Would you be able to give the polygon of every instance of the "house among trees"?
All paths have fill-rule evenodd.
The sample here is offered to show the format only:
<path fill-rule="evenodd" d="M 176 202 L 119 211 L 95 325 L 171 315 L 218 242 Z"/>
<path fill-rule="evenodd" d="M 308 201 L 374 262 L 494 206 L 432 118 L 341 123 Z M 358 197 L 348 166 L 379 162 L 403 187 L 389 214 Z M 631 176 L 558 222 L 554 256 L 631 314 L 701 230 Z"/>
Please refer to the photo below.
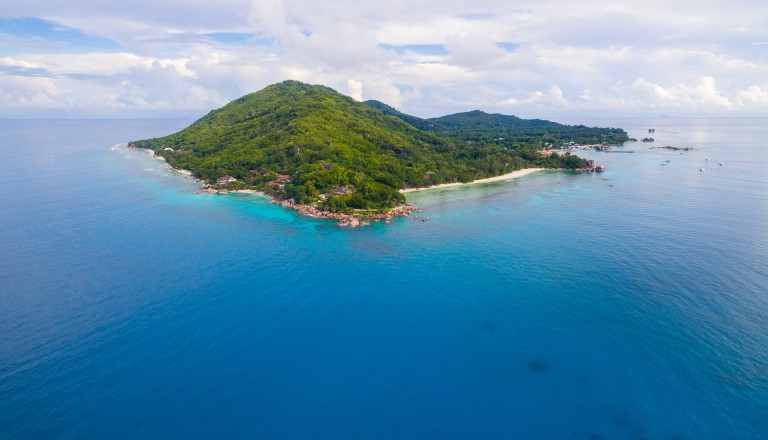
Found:
<path fill-rule="evenodd" d="M 232 182 L 235 182 L 237 179 L 229 175 L 225 175 L 225 176 L 218 178 L 216 182 L 219 185 L 225 185 Z"/>
<path fill-rule="evenodd" d="M 333 188 L 332 191 L 335 195 L 345 195 L 350 193 L 353 192 L 352 189 L 346 186 L 339 185 L 339 186 Z"/>

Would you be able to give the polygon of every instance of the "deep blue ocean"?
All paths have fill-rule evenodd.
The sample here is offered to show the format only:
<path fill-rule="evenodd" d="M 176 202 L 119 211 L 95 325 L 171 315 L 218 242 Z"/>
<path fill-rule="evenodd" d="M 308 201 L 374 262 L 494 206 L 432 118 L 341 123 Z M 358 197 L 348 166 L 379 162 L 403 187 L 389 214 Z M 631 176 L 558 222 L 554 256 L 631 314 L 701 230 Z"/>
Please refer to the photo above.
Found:
<path fill-rule="evenodd" d="M 583 152 L 608 168 L 604 174 L 545 171 L 513 181 L 408 194 L 428 223 L 410 218 L 353 230 L 301 216 L 251 194 L 195 195 L 195 181 L 168 169 L 147 154 L 117 144 L 178 131 L 192 121 L 164 120 L 1 120 L 0 129 L 0 439 L 184 439 L 201 438 L 298 439 L 768 439 L 768 119 L 561 119 L 564 123 L 621 127 L 640 139 L 653 127 L 655 144 L 631 143 L 621 149 L 635 153 Z M 694 147 L 682 154 L 649 146 Z"/>

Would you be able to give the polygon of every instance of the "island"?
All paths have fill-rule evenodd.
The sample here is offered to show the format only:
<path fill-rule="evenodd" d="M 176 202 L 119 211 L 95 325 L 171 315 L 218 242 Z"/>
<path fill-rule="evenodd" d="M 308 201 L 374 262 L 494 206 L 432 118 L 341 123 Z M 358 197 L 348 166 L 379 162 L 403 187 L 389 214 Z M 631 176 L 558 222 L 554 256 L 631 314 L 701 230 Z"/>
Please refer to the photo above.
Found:
<path fill-rule="evenodd" d="M 526 169 L 601 170 L 592 162 L 558 149 L 582 145 L 621 145 L 629 139 L 623 129 L 564 125 L 539 119 L 527 120 L 512 116 L 473 111 L 429 119 L 407 115 L 379 101 L 359 102 L 328 87 L 293 81 L 285 81 L 247 95 L 209 113 L 181 131 L 164 137 L 129 142 L 129 147 L 148 149 L 174 169 L 189 173 L 203 183 L 200 192 L 221 194 L 231 191 L 256 191 L 272 197 L 274 202 L 310 215 L 338 220 L 342 224 L 360 224 L 368 219 L 386 219 L 411 213 L 415 209 L 407 204 L 405 194 L 410 190 L 448 184 L 465 183 L 502 176 L 514 176 L 513 172 Z"/>
<path fill-rule="evenodd" d="M 661 149 L 665 149 L 673 151 L 689 151 L 693 150 L 693 147 L 678 147 L 672 146 L 666 145 L 668 146 L 658 147 L 651 147 L 648 149 L 654 149 L 658 148 Z"/>

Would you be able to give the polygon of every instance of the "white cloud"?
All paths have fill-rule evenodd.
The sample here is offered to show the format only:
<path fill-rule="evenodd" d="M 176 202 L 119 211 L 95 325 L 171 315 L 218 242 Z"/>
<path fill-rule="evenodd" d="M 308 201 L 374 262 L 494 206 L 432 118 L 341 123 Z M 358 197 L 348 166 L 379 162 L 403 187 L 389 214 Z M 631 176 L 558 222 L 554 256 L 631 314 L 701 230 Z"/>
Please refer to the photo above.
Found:
<path fill-rule="evenodd" d="M 391 80 L 374 75 L 368 75 L 364 78 L 366 94 L 366 99 L 376 99 L 396 108 L 400 108 L 403 103 L 403 94 L 399 88 L 393 84 Z M 413 97 L 413 93 L 406 95 Z"/>
<path fill-rule="evenodd" d="M 549 88 L 547 92 L 535 91 L 523 99 L 510 98 L 501 103 L 506 106 L 528 106 L 532 105 L 536 106 L 559 107 L 567 107 L 571 105 L 569 101 L 565 97 L 563 91 L 557 86 L 554 85 Z"/>
<path fill-rule="evenodd" d="M 15 59 L 7 56 L 0 59 L 0 63 L 7 66 L 18 67 L 29 69 L 37 69 L 43 67 L 39 65 L 25 60 Z"/>
<path fill-rule="evenodd" d="M 373 67 L 378 68 L 378 63 L 385 63 L 391 59 L 392 54 L 380 47 L 373 34 L 351 26 L 349 27 L 340 27 L 321 33 L 312 34 L 295 40 L 293 53 L 286 59 L 298 63 L 311 63 L 321 68 L 341 70 L 347 68 L 354 68 L 364 71 Z"/>
<path fill-rule="evenodd" d="M 739 107 L 760 107 L 768 105 L 768 93 L 760 87 L 756 85 L 753 85 L 746 89 L 738 92 L 736 96 L 736 102 Z"/>
<path fill-rule="evenodd" d="M 476 67 L 480 67 L 498 62 L 502 60 L 507 56 L 507 52 L 496 44 L 491 38 L 486 35 L 465 33 L 452 35 L 446 39 L 446 48 L 452 55 L 454 63 L 471 68 Z"/>
<path fill-rule="evenodd" d="M 733 108 L 732 102 L 717 90 L 714 78 L 706 76 L 699 79 L 697 83 L 693 85 L 682 83 L 666 88 L 642 79 L 638 79 L 630 87 L 641 93 L 641 98 L 646 97 L 649 104 L 663 108 L 682 108 L 700 110 L 720 110 Z"/>
<path fill-rule="evenodd" d="M 665 108 L 696 111 L 768 111 L 768 63 L 762 51 L 768 38 L 768 10 L 755 0 L 734 0 L 726 4 L 712 0 L 682 0 L 671 3 L 660 0 L 629 1 L 589 0 L 577 4 L 553 0 L 467 2 L 460 0 L 393 0 L 386 2 L 291 0 L 242 0 L 200 1 L 138 0 L 129 3 L 73 1 L 59 4 L 41 0 L 0 3 L 0 17 L 38 17 L 115 43 L 115 51 L 78 50 L 76 41 L 54 47 L 41 38 L 0 33 L 0 106 L 121 108 L 208 109 L 278 81 L 292 79 L 328 85 L 361 98 L 378 99 L 415 114 L 434 115 L 476 108 L 546 113 L 546 109 L 580 111 Z M 238 44 L 207 37 L 212 33 L 239 35 Z"/>
<path fill-rule="evenodd" d="M 62 106 L 59 98 L 62 92 L 50 78 L 0 75 L 0 106 L 14 108 L 54 108 Z"/>
<path fill-rule="evenodd" d="M 349 96 L 358 101 L 363 101 L 363 83 L 353 79 L 347 80 L 348 94 Z"/>

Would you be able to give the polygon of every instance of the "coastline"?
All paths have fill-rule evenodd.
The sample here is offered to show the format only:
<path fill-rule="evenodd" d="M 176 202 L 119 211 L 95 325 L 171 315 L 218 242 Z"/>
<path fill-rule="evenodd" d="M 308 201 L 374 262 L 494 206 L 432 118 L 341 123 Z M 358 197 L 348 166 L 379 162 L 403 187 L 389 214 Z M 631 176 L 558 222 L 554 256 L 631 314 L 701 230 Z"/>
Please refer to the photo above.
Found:
<path fill-rule="evenodd" d="M 216 189 L 212 184 L 205 183 L 195 194 L 210 194 L 225 195 L 231 192 L 260 195 L 270 198 L 270 203 L 277 204 L 285 208 L 292 209 L 303 215 L 315 218 L 321 218 L 338 221 L 337 226 L 348 226 L 352 228 L 370 225 L 370 221 L 378 221 L 382 220 L 389 224 L 394 217 L 406 217 L 418 209 L 410 205 L 401 204 L 385 212 L 377 213 L 362 212 L 349 214 L 326 211 L 312 205 L 297 204 L 292 200 L 279 200 L 259 190 L 251 189 L 228 190 L 220 187 Z M 193 176 L 192 171 L 175 168 L 165 162 L 165 167 L 186 176 Z M 149 152 L 151 157 L 166 162 L 164 157 L 156 155 L 154 150 L 150 149 L 140 148 Z M 132 145 L 128 144 L 128 148 L 140 149 Z"/>
<path fill-rule="evenodd" d="M 407 204 L 402 204 L 381 213 L 342 213 L 326 211 L 312 205 L 297 204 L 291 200 L 279 200 L 260 191 L 252 189 L 245 189 L 229 191 L 214 190 L 199 190 L 198 194 L 204 193 L 219 194 L 226 194 L 230 192 L 237 193 L 241 193 L 264 196 L 270 198 L 270 203 L 279 205 L 285 208 L 294 210 L 309 217 L 326 219 L 338 221 L 337 225 L 343 227 L 347 226 L 352 228 L 370 225 L 372 221 L 383 221 L 388 224 L 396 217 L 406 217 L 417 210 L 417 208 Z"/>
<path fill-rule="evenodd" d="M 136 147 L 131 144 L 128 144 L 128 148 L 138 149 L 148 151 L 151 157 L 158 160 L 165 162 L 165 167 L 171 170 L 179 173 L 189 177 L 193 176 L 192 172 L 188 170 L 174 168 L 174 167 L 167 163 L 166 159 L 164 157 L 156 155 L 154 150 L 147 148 L 140 148 Z"/>
<path fill-rule="evenodd" d="M 406 193 L 438 189 L 476 184 L 496 182 L 510 180 L 514 179 L 545 170 L 545 168 L 524 168 L 513 172 L 493 177 L 480 179 L 469 182 L 460 182 L 441 184 L 425 187 L 401 189 L 400 193 Z"/>
<path fill-rule="evenodd" d="M 338 221 L 337 225 L 353 227 L 370 225 L 370 221 L 378 221 L 383 220 L 388 224 L 396 217 L 406 217 L 417 210 L 416 207 L 406 204 L 399 205 L 385 212 L 375 213 L 366 212 L 346 213 L 348 214 L 326 211 L 321 209 L 316 206 L 297 204 L 292 200 L 279 200 L 261 191 L 252 189 L 227 190 L 226 188 L 216 188 L 212 185 L 206 183 L 195 193 L 200 194 L 213 194 L 224 195 L 230 192 L 242 193 L 266 196 L 270 198 L 270 203 L 277 204 L 285 208 L 293 209 L 304 215 L 315 218 L 321 218 Z M 401 189 L 400 193 L 407 193 L 485 183 L 497 182 L 515 179 L 544 170 L 546 168 L 527 168 L 514 171 L 503 175 L 480 179 L 469 182 L 460 182 L 441 184 L 426 187 Z M 179 169 L 173 167 L 165 161 L 164 157 L 156 155 L 154 149 L 140 148 L 149 152 L 151 157 L 165 162 L 165 167 L 186 176 L 193 176 L 192 171 Z M 128 148 L 138 148 L 129 143 Z"/>
<path fill-rule="evenodd" d="M 179 173 L 184 175 L 188 177 L 192 177 L 193 173 L 192 172 L 188 170 L 180 169 L 175 168 L 167 163 L 165 163 L 165 167 L 171 170 Z"/>

